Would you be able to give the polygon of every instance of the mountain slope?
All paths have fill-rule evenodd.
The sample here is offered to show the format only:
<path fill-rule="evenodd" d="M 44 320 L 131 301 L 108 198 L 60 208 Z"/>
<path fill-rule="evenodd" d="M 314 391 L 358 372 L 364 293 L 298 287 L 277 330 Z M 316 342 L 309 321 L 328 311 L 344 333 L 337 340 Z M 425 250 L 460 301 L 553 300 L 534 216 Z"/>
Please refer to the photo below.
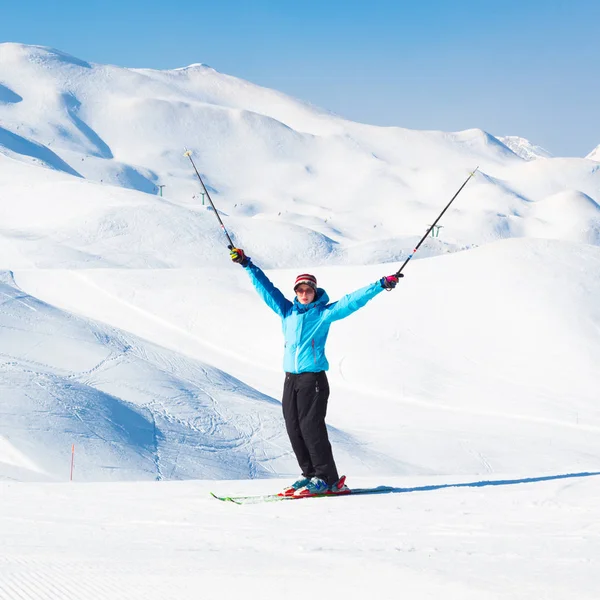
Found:
<path fill-rule="evenodd" d="M 409 248 L 474 166 L 489 176 L 484 186 L 474 181 L 464 192 L 462 209 L 449 214 L 440 239 L 450 251 L 502 238 L 524 235 L 529 205 L 556 193 L 581 191 L 600 203 L 600 173 L 591 172 L 583 159 L 526 162 L 488 133 L 476 129 L 453 133 L 376 127 L 349 122 L 282 94 L 217 72 L 201 64 L 165 72 L 92 64 L 48 48 L 11 44 L 0 44 L 0 81 L 2 85 L 0 151 L 16 159 L 44 165 L 94 181 L 156 194 L 161 191 L 173 203 L 195 209 L 201 202 L 200 188 L 188 161 L 183 156 L 183 147 L 190 147 L 215 201 L 235 232 L 237 218 L 244 220 L 245 230 L 238 241 L 253 244 L 257 239 L 246 231 L 253 218 L 270 222 L 275 230 L 300 226 L 318 235 L 311 243 L 328 246 L 327 259 L 339 249 L 352 248 L 352 260 L 360 264 L 363 250 L 366 262 L 400 259 L 399 250 L 381 252 L 372 245 Z M 553 236 L 550 229 L 540 235 Z"/>
<path fill-rule="evenodd" d="M 340 458 L 343 468 L 361 473 L 360 461 L 376 473 L 436 473 L 509 472 L 519 466 L 532 469 L 590 469 L 599 456 L 597 437 L 600 421 L 595 392 L 599 379 L 593 357 L 599 352 L 600 288 L 593 274 L 600 269 L 600 251 L 592 246 L 542 240 L 511 240 L 466 252 L 413 262 L 394 294 L 381 294 L 355 315 L 333 326 L 328 343 L 332 395 L 329 405 L 329 423 L 353 438 L 362 447 L 380 455 L 377 463 Z M 281 391 L 281 335 L 278 320 L 256 296 L 242 268 L 217 268 L 153 271 L 140 270 L 26 271 L 14 274 L 20 287 L 55 305 L 127 330 L 215 367 L 278 399 Z M 315 274 L 333 300 L 383 275 L 385 266 L 319 268 Z M 277 286 L 290 298 L 295 270 L 268 272 Z"/>
<path fill-rule="evenodd" d="M 12 468 L 22 469 L 28 479 L 65 479 L 68 475 L 71 444 L 76 446 L 76 480 L 266 477 L 275 470 L 290 468 L 278 403 L 217 370 L 108 327 L 69 315 L 18 290 L 5 273 L 0 293 L 3 299 L 0 311 L 1 392 L 3 400 L 0 428 L 0 476 L 11 476 Z"/>
<path fill-rule="evenodd" d="M 1 343 L 4 393 L 9 397 L 0 443 L 3 476 L 24 479 L 65 478 L 72 442 L 78 447 L 78 477 L 87 479 L 250 478 L 297 473 L 280 417 L 281 345 L 279 321 L 259 301 L 243 270 L 229 261 L 227 242 L 211 209 L 202 205 L 197 181 L 181 150 L 190 146 L 230 234 L 289 296 L 297 271 L 314 272 L 332 300 L 396 270 L 476 164 L 481 168 L 440 222 L 439 238 L 427 238 L 394 294 L 383 294 L 358 313 L 332 329 L 329 344 L 332 390 L 328 417 L 341 470 L 352 475 L 510 472 L 516 469 L 591 469 L 598 459 L 597 365 L 599 316 L 600 172 L 590 160 L 549 158 L 526 162 L 490 134 L 476 129 L 452 133 L 374 127 L 348 122 L 295 100 L 201 66 L 165 72 L 95 65 L 46 48 L 0 44 L 0 268 L 5 269 Z"/>

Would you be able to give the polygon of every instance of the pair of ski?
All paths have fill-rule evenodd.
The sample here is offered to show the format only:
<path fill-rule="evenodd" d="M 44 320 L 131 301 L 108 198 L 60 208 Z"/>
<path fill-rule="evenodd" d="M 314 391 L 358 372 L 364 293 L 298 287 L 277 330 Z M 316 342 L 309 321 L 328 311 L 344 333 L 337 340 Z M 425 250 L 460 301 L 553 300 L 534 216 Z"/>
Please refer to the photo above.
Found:
<path fill-rule="evenodd" d="M 360 488 L 350 489 L 347 491 L 339 493 L 330 493 L 316 494 L 305 496 L 281 496 L 277 494 L 258 495 L 246 496 L 220 496 L 211 492 L 212 497 L 221 501 L 242 505 L 243 504 L 253 504 L 294 500 L 299 500 L 311 498 L 329 498 L 361 495 L 380 494 L 393 493 L 397 489 L 389 486 L 381 486 L 374 488 Z"/>

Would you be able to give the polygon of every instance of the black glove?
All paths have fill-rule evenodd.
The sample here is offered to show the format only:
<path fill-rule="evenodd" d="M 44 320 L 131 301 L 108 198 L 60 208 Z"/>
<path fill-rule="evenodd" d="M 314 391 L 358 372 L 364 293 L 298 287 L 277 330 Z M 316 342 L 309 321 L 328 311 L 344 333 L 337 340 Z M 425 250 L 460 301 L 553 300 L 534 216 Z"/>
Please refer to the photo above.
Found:
<path fill-rule="evenodd" d="M 395 288 L 400 278 L 405 276 L 401 272 L 400 274 L 396 274 L 388 276 L 381 278 L 380 283 L 385 290 L 390 291 Z"/>
<path fill-rule="evenodd" d="M 240 264 L 244 267 L 248 266 L 250 262 L 250 257 L 246 256 L 243 250 L 239 248 L 231 248 L 230 253 L 231 258 L 233 262 Z"/>

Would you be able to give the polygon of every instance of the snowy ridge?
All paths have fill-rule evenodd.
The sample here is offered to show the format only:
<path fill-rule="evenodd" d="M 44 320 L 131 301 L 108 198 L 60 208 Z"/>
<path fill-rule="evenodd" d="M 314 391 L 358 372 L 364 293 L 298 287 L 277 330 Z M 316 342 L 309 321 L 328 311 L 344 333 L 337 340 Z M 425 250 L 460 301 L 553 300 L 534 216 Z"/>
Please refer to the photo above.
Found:
<path fill-rule="evenodd" d="M 600 162 L 600 146 L 599 144 L 592 152 L 585 157 L 590 160 L 594 160 L 598 162 Z"/>
<path fill-rule="evenodd" d="M 509 148 L 517 155 L 526 160 L 535 160 L 539 158 L 551 158 L 552 154 L 540 146 L 535 144 L 524 138 L 517 136 L 497 136 L 497 139 Z"/>
<path fill-rule="evenodd" d="M 463 210 L 448 215 L 443 236 L 449 250 L 524 234 L 529 204 L 564 191 L 580 191 L 599 202 L 600 173 L 590 173 L 583 160 L 560 165 L 553 160 L 526 163 L 494 136 L 476 129 L 452 133 L 376 127 L 349 122 L 280 93 L 220 73 L 201 64 L 165 72 L 91 64 L 52 49 L 8 43 L 0 44 L 0 123 L 0 152 L 24 162 L 40 164 L 93 181 L 157 195 L 160 188 L 169 202 L 195 210 L 202 201 L 198 183 L 181 150 L 189 146 L 218 208 L 226 215 L 235 234 L 238 219 L 243 219 L 238 239 L 252 247 L 262 235 L 254 219 L 265 221 L 295 237 L 294 246 L 305 233 L 317 247 L 305 260 L 316 265 L 358 245 L 365 249 L 365 262 L 398 261 L 400 251 L 368 255 L 369 244 L 384 241 L 399 248 L 420 235 L 440 205 L 454 192 L 464 174 L 478 165 L 489 176 L 484 187 L 475 180 L 465 191 Z M 363 262 L 359 252 L 350 251 L 353 264 Z M 288 256 L 272 266 L 292 265 Z M 537 230 L 541 236 L 552 237 L 553 232 Z"/>

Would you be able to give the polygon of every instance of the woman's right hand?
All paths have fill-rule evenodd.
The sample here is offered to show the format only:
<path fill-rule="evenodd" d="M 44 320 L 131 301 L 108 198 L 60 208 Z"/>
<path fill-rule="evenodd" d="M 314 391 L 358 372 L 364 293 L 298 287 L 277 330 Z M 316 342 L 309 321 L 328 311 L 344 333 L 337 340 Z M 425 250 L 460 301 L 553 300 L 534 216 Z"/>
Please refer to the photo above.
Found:
<path fill-rule="evenodd" d="M 231 248 L 230 252 L 230 256 L 233 262 L 240 264 L 244 266 L 248 263 L 249 259 L 245 254 L 243 250 L 239 248 Z"/>

